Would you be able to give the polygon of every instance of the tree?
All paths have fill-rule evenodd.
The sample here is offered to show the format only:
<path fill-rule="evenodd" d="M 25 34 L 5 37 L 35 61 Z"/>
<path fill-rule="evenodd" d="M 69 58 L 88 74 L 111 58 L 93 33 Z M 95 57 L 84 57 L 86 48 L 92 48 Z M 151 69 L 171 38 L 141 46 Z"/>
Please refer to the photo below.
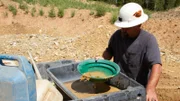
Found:
<path fill-rule="evenodd" d="M 154 9 L 158 11 L 164 10 L 165 8 L 164 9 L 165 0 L 156 0 L 155 3 Z"/>
<path fill-rule="evenodd" d="M 176 0 L 165 0 L 165 9 L 170 9 L 174 7 L 175 7 Z"/>
<path fill-rule="evenodd" d="M 180 0 L 176 0 L 175 5 L 175 7 L 180 6 Z"/>
<path fill-rule="evenodd" d="M 145 0 L 148 2 L 146 8 L 151 9 L 149 10 L 154 10 L 155 2 L 155 0 Z"/>

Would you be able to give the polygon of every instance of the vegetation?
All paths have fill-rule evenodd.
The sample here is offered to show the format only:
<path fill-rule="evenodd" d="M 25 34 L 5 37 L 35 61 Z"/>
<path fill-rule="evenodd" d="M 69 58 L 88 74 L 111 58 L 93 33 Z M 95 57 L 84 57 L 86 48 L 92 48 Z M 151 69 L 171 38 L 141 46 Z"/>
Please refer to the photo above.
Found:
<path fill-rule="evenodd" d="M 110 21 L 111 24 L 115 24 L 113 23 L 117 20 L 118 14 L 117 13 L 113 13 Z"/>
<path fill-rule="evenodd" d="M 104 16 L 106 12 L 105 8 L 101 6 L 100 6 L 96 8 L 96 16 L 99 17 Z"/>
<path fill-rule="evenodd" d="M 23 3 L 23 0 L 11 0 L 19 3 L 21 3 L 19 4 Z"/>
<path fill-rule="evenodd" d="M 12 0 L 20 3 L 22 3 L 24 1 L 27 3 L 31 4 L 35 4 L 38 3 L 42 6 L 49 6 L 47 5 L 58 7 L 59 9 L 59 7 L 64 9 L 71 8 L 82 9 L 86 9 L 95 10 L 95 8 L 99 6 L 103 6 L 104 7 L 106 12 L 111 12 L 117 10 L 116 8 L 112 8 L 111 6 L 112 5 L 104 2 L 99 2 L 91 4 L 84 3 L 78 0 Z M 110 1 L 112 0 L 108 0 Z"/>
<path fill-rule="evenodd" d="M 52 18 L 56 17 L 55 11 L 54 8 L 51 8 L 50 12 L 49 10 L 49 15 L 48 16 Z"/>
<path fill-rule="evenodd" d="M 91 11 L 89 15 L 94 15 L 94 11 Z"/>
<path fill-rule="evenodd" d="M 41 8 L 39 11 L 39 15 L 42 16 L 44 15 L 44 12 Z"/>
<path fill-rule="evenodd" d="M 163 5 L 166 5 L 166 2 L 168 2 L 168 0 L 146 0 L 149 3 L 145 3 L 145 0 L 92 0 L 87 0 L 87 2 L 94 1 L 97 3 L 84 3 L 79 0 L 12 0 L 20 3 L 19 7 L 20 9 L 28 11 L 28 7 L 27 4 L 39 4 L 42 6 L 49 6 L 54 7 L 48 12 L 48 16 L 52 18 L 57 16 L 60 18 L 62 18 L 64 15 L 64 9 L 70 8 L 81 9 L 88 9 L 91 11 L 90 14 L 90 15 L 94 15 L 94 13 L 96 17 L 100 17 L 103 16 L 108 12 L 112 13 L 112 17 L 110 21 L 111 23 L 115 22 L 118 15 L 119 7 L 123 4 L 129 2 L 136 2 L 140 4 L 145 8 L 149 8 L 145 9 L 145 13 L 150 14 L 153 12 L 151 11 L 152 10 L 165 10 L 163 9 L 168 8 Z M 42 16 L 44 15 L 44 13 L 42 9 L 39 10 L 39 15 Z M 180 2 L 177 2 L 177 0 L 172 0 L 176 3 L 172 3 L 171 5 L 180 4 Z M 74 17 L 75 15 L 75 11 L 72 11 L 71 13 L 71 17 Z M 36 11 L 32 10 L 31 11 L 31 15 L 34 16 Z M 55 8 L 59 8 L 56 14 L 55 9 Z M 169 6 L 168 6 L 170 9 L 170 3 Z M 150 10 L 147 9 L 149 9 L 152 9 Z M 115 6 L 112 6 L 113 5 Z M 117 5 L 119 6 L 116 6 Z"/>
<path fill-rule="evenodd" d="M 180 5 L 180 0 L 176 0 L 175 4 L 175 8 L 176 7 Z"/>
<path fill-rule="evenodd" d="M 24 3 L 20 3 L 19 6 L 19 8 L 25 11 L 28 10 L 28 5 Z"/>
<path fill-rule="evenodd" d="M 145 8 L 151 10 L 159 11 L 160 10 L 165 10 L 170 9 L 175 7 L 180 6 L 180 0 L 92 0 L 95 1 L 102 1 L 107 3 L 108 2 L 112 3 L 113 4 L 120 5 L 130 2 L 134 2 L 138 3 L 144 7 Z"/>
<path fill-rule="evenodd" d="M 156 0 L 155 3 L 156 5 L 154 7 L 155 10 L 160 11 L 164 10 L 164 6 L 165 2 L 164 0 Z"/>
<path fill-rule="evenodd" d="M 11 11 L 14 16 L 17 14 L 17 10 L 15 6 L 11 5 L 8 6 L 9 11 Z"/>
<path fill-rule="evenodd" d="M 34 6 L 31 10 L 31 16 L 34 17 L 36 12 L 36 8 Z"/>
<path fill-rule="evenodd" d="M 24 12 L 25 10 L 25 14 L 28 14 L 29 10 L 28 12 L 28 5 L 25 3 L 20 3 L 19 6 L 19 8 L 23 10 Z"/>
<path fill-rule="evenodd" d="M 30 4 L 36 4 L 37 0 L 23 0 Z"/>
<path fill-rule="evenodd" d="M 140 4 L 144 9 L 145 7 L 144 12 L 148 14 L 149 15 L 154 11 L 159 11 L 173 8 L 180 5 L 180 0 L 87 0 L 87 2 L 94 1 L 96 1 L 96 3 L 84 3 L 79 0 L 12 0 L 19 3 L 19 8 L 27 12 L 28 14 L 28 5 L 26 4 L 39 4 L 42 6 L 50 6 L 52 7 L 48 13 L 48 16 L 52 18 L 57 16 L 61 19 L 64 15 L 64 9 L 70 8 L 81 9 L 87 9 L 91 10 L 90 15 L 94 15 L 94 13 L 96 17 L 100 17 L 103 16 L 108 12 L 112 13 L 112 16 L 110 22 L 113 24 L 116 20 L 118 16 L 119 7 L 124 4 L 130 2 L 136 2 Z M 10 5 L 9 5 L 8 9 L 15 15 L 17 14 L 17 10 L 14 6 Z M 34 7 L 31 10 L 31 15 L 34 16 L 35 16 L 36 10 Z M 39 15 L 42 16 L 44 15 L 44 12 L 41 8 L 39 11 Z M 75 15 L 75 10 L 71 11 L 71 17 L 74 17 Z M 56 15 L 55 8 L 59 8 L 57 13 Z M 111 6 L 114 5 L 113 7 Z"/>
<path fill-rule="evenodd" d="M 4 18 L 8 17 L 8 12 L 3 12 L 3 16 Z"/>
<path fill-rule="evenodd" d="M 64 9 L 60 9 L 59 7 L 57 16 L 61 18 L 64 16 Z"/>
<path fill-rule="evenodd" d="M 74 17 L 75 15 L 75 10 L 71 11 L 71 17 Z"/>
<path fill-rule="evenodd" d="M 175 6 L 176 0 L 165 0 L 165 9 L 170 9 Z"/>

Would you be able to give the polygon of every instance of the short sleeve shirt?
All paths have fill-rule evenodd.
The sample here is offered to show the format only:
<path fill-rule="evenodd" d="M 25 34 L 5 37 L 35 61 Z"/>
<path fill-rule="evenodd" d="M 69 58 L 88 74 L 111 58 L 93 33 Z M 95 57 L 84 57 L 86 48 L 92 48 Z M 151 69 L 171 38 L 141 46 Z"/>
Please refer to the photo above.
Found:
<path fill-rule="evenodd" d="M 148 77 L 150 71 L 152 67 L 152 65 L 157 64 L 161 64 L 160 53 L 158 45 L 155 37 L 151 34 L 144 30 L 141 30 L 139 35 L 135 38 L 131 38 L 121 33 L 121 30 L 117 30 L 111 37 L 109 41 L 108 48 L 107 46 L 106 50 L 109 54 L 113 56 L 113 61 L 119 65 L 121 69 L 121 73 L 122 72 L 131 78 L 135 80 L 141 84 L 145 86 L 147 85 Z"/>

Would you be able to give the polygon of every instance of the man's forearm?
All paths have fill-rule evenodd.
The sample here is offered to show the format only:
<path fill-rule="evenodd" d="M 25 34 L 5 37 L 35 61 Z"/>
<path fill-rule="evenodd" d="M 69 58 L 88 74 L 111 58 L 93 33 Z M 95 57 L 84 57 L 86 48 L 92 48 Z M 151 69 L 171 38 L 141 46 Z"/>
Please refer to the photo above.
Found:
<path fill-rule="evenodd" d="M 153 66 L 151 72 L 150 77 L 148 81 L 148 83 L 146 87 L 146 90 L 151 90 L 149 89 L 154 90 L 155 90 L 156 87 L 158 83 L 160 77 L 161 71 L 162 73 L 162 68 L 160 64 L 156 64 L 154 65 Z"/>

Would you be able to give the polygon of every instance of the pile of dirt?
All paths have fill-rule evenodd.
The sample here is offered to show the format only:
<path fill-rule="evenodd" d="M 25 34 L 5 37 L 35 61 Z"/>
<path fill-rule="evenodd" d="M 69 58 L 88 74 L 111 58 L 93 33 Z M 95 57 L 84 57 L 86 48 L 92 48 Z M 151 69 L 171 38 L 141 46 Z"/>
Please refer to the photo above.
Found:
<path fill-rule="evenodd" d="M 1 54 L 16 54 L 25 56 L 29 58 L 27 51 L 31 51 L 32 54 L 36 62 L 40 62 L 53 61 L 64 59 L 79 60 L 83 60 L 88 58 L 92 58 L 100 56 L 106 47 L 108 43 L 110 37 L 117 28 L 110 23 L 111 14 L 109 13 L 102 17 L 96 18 L 92 15 L 91 16 L 89 10 L 66 9 L 65 14 L 63 18 L 50 18 L 46 16 L 39 16 L 37 15 L 33 17 L 29 14 L 24 14 L 24 11 L 18 9 L 17 15 L 13 16 L 11 12 L 8 11 L 8 4 L 11 3 L 17 4 L 9 0 L 4 0 L 2 6 L 0 3 L 0 48 Z M 157 12 L 151 15 L 149 20 L 141 26 L 146 30 L 152 33 L 156 37 L 160 47 L 163 65 L 163 72 L 159 83 L 157 89 L 160 101 L 180 101 L 180 76 L 178 75 L 180 71 L 179 67 L 180 63 L 180 27 L 178 23 L 180 20 L 180 8 L 176 8 L 165 12 Z M 71 18 L 71 12 L 75 10 L 75 16 Z"/>

